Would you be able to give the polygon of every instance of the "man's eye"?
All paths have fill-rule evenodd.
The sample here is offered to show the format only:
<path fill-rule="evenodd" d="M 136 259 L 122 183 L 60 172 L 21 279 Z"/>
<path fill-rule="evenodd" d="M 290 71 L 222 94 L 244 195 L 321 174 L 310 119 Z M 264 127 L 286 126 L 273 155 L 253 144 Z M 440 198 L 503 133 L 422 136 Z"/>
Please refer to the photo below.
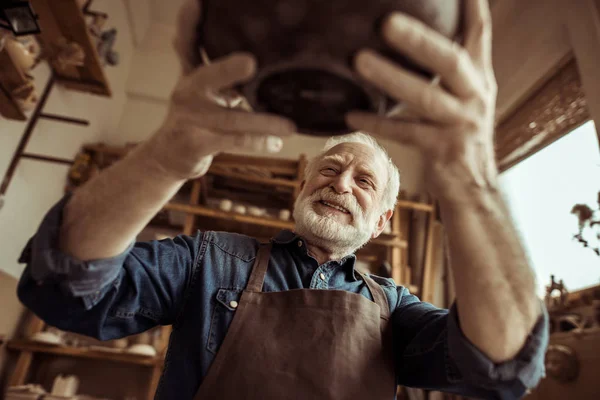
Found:
<path fill-rule="evenodd" d="M 332 174 L 336 174 L 338 172 L 335 169 L 331 168 L 324 168 L 322 171 L 322 173 L 330 175 Z"/>
<path fill-rule="evenodd" d="M 364 178 L 360 178 L 362 179 L 359 179 L 360 184 L 364 187 L 373 187 L 373 186 L 372 182 L 368 179 Z"/>

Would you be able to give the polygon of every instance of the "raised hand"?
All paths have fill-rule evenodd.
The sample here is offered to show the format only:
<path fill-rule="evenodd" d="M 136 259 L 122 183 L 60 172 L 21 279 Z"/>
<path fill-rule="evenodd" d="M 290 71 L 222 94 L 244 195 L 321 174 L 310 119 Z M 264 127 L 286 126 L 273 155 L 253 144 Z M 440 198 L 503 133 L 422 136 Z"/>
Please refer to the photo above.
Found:
<path fill-rule="evenodd" d="M 365 49 L 356 56 L 355 65 L 360 75 L 393 98 L 405 103 L 423 118 L 416 122 L 364 113 L 351 113 L 347 115 L 347 123 L 354 128 L 418 148 L 425 155 L 427 169 L 426 176 L 428 187 L 440 200 L 449 199 L 461 201 L 455 186 L 460 185 L 467 189 L 479 187 L 495 187 L 497 174 L 493 148 L 494 116 L 497 88 L 491 60 L 491 18 L 487 0 L 465 0 L 465 25 L 463 46 L 439 34 L 414 18 L 401 14 L 392 14 L 383 26 L 383 36 L 391 46 L 441 77 L 441 84 L 435 84 L 395 64 L 371 50 Z"/>
<path fill-rule="evenodd" d="M 175 45 L 182 67 L 182 75 L 172 94 L 168 116 L 162 126 L 149 142 L 150 151 L 163 168 L 174 175 L 183 178 L 192 178 L 204 174 L 207 170 L 214 154 L 222 151 L 243 150 L 278 152 L 282 146 L 281 137 L 294 133 L 296 128 L 292 122 L 279 116 L 256 113 L 252 113 L 240 108 L 240 98 L 236 99 L 231 88 L 252 78 L 256 70 L 256 61 L 250 54 L 234 54 L 201 66 L 196 46 L 196 27 L 200 17 L 200 8 L 198 0 L 188 0 L 180 11 L 177 35 L 175 39 Z M 224 103 L 229 103 L 230 108 L 224 107 Z"/>

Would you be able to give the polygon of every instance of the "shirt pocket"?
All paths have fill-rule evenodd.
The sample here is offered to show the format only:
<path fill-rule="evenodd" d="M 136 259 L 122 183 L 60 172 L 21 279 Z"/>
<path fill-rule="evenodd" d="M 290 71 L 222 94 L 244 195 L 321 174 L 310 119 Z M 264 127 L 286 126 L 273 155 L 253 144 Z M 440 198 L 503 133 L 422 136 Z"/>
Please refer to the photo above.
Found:
<path fill-rule="evenodd" d="M 211 353 L 216 354 L 222 343 L 227 333 L 229 327 L 234 317 L 236 308 L 241 296 L 243 289 L 226 289 L 220 288 L 217 293 L 215 305 L 212 313 L 210 329 L 207 344 L 207 348 Z"/>

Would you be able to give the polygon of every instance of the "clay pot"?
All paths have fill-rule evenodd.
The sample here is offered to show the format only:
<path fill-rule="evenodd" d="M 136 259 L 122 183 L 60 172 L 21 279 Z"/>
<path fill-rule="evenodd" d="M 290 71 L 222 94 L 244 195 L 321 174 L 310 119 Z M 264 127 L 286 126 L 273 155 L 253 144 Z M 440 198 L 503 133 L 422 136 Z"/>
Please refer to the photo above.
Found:
<path fill-rule="evenodd" d="M 36 55 L 34 52 L 36 48 L 33 44 L 27 45 L 23 43 L 15 38 L 10 37 L 6 37 L 4 47 L 7 52 L 15 64 L 24 74 L 28 72 L 35 64 L 36 60 Z"/>
<path fill-rule="evenodd" d="M 373 0 L 369 1 L 347 0 L 258 0 L 250 2 L 243 0 L 199 0 L 202 4 L 202 21 L 197 30 L 198 45 L 210 59 L 222 57 L 233 52 L 243 51 L 253 53 L 258 61 L 258 72 L 256 78 L 239 88 L 254 109 L 283 115 L 295 121 L 303 133 L 327 135 L 348 132 L 343 116 L 350 110 L 376 111 L 385 113 L 396 105 L 382 93 L 366 84 L 354 73 L 351 61 L 358 50 L 364 48 L 374 49 L 406 67 L 425 75 L 429 74 L 387 46 L 380 36 L 379 27 L 382 20 L 393 11 L 400 11 L 415 17 L 447 37 L 455 38 L 459 32 L 461 0 Z"/>

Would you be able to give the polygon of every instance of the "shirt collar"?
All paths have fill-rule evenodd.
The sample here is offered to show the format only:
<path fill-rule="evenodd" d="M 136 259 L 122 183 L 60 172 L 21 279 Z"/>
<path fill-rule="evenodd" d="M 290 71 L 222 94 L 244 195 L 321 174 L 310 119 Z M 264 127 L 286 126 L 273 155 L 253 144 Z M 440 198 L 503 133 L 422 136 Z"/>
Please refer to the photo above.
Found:
<path fill-rule="evenodd" d="M 297 243 L 299 240 L 303 240 L 303 238 L 294 232 L 289 230 L 282 230 L 275 237 L 271 239 L 272 242 L 279 245 L 289 245 L 293 243 Z M 352 279 L 357 280 L 355 268 L 355 264 L 356 258 L 355 254 L 349 254 L 338 261 L 345 271 L 352 272 Z"/>

